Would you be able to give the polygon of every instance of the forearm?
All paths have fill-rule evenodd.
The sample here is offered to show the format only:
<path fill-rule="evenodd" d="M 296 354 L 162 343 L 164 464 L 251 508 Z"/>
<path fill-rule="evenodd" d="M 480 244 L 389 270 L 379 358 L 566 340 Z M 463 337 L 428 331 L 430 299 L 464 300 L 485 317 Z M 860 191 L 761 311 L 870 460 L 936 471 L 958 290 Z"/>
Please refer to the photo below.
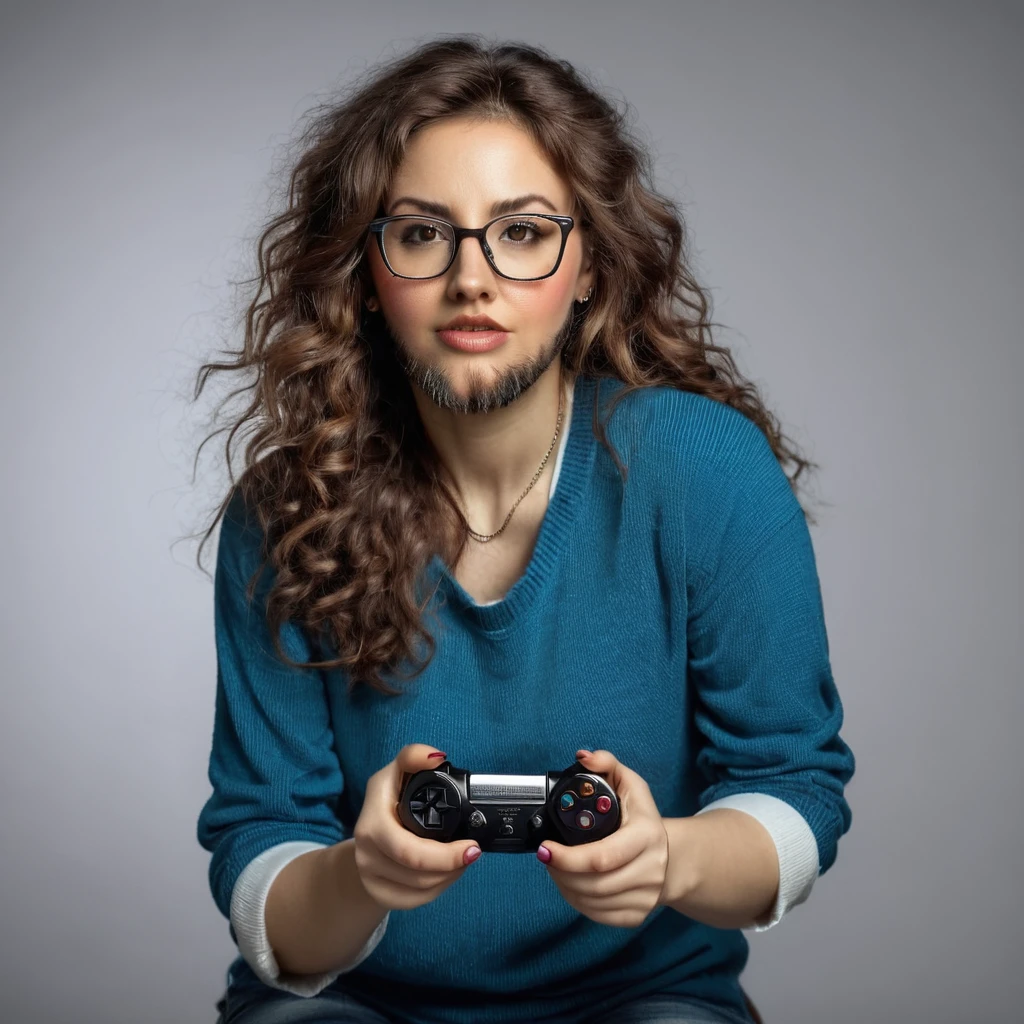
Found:
<path fill-rule="evenodd" d="M 293 974 L 316 974 L 344 968 L 356 958 L 386 914 L 387 910 L 371 898 L 360 882 L 354 859 L 354 840 L 349 840 L 296 857 L 279 872 L 267 896 L 265 915 L 267 936 L 281 971 Z"/>
<path fill-rule="evenodd" d="M 746 928 L 752 926 L 771 909 L 778 893 L 780 877 L 779 859 L 772 836 L 756 818 L 742 811 L 722 808 L 692 817 L 663 819 L 669 842 L 669 860 L 661 903 L 693 919 L 718 928 Z"/>

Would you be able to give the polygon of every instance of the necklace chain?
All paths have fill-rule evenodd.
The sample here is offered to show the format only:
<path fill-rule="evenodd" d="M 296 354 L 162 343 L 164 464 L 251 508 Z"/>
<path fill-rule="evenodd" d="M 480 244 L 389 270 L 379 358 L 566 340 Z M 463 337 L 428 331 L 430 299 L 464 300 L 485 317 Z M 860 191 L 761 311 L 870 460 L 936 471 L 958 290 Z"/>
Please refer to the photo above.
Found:
<path fill-rule="evenodd" d="M 552 441 L 540 465 L 529 484 L 524 491 L 512 506 L 499 529 L 493 533 L 486 535 L 478 533 L 467 525 L 470 536 L 475 540 L 481 543 L 485 543 L 499 536 L 506 528 L 519 504 L 523 500 L 539 479 L 547 463 L 559 436 L 563 417 L 564 387 L 560 390 L 559 407 L 555 431 Z"/>

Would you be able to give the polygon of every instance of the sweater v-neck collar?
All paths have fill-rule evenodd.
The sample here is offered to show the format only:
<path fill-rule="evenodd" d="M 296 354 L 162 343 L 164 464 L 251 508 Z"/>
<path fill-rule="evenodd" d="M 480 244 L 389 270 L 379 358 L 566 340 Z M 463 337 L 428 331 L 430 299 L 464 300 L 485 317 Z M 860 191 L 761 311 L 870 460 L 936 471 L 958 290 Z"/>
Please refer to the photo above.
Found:
<path fill-rule="evenodd" d="M 440 577 L 438 589 L 466 620 L 483 632 L 494 632 L 506 629 L 531 606 L 556 564 L 578 510 L 580 495 L 584 490 L 593 462 L 595 441 L 591 424 L 596 379 L 580 374 L 573 383 L 573 400 L 568 432 L 558 480 L 544 515 L 531 557 L 524 572 L 499 602 L 479 606 L 468 594 L 437 553 L 430 560 L 431 577 Z"/>

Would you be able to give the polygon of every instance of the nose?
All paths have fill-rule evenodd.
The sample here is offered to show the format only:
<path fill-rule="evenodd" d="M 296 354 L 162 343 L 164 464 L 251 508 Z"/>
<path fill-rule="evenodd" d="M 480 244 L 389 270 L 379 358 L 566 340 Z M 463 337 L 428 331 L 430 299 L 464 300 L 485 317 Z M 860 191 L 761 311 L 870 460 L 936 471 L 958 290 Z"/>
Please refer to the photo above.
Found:
<path fill-rule="evenodd" d="M 482 294 L 494 294 L 497 278 L 483 251 L 484 240 L 467 237 L 460 240 L 453 262 L 447 273 L 448 280 L 447 295 L 454 300 L 464 296 L 472 297 Z"/>

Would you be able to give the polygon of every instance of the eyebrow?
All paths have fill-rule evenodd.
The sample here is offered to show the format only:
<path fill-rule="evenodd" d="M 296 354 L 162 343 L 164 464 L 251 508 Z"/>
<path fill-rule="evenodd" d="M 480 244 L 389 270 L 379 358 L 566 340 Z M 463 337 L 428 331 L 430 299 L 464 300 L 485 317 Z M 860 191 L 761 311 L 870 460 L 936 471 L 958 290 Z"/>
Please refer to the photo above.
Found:
<path fill-rule="evenodd" d="M 558 212 L 555 206 L 544 196 L 536 193 L 533 193 L 498 201 L 492 205 L 490 213 L 493 218 L 517 211 L 528 204 L 541 203 L 554 213 Z M 403 196 L 394 201 L 392 209 L 404 203 L 413 205 L 430 214 L 451 219 L 452 213 L 449 207 L 444 204 L 407 196 Z"/>

